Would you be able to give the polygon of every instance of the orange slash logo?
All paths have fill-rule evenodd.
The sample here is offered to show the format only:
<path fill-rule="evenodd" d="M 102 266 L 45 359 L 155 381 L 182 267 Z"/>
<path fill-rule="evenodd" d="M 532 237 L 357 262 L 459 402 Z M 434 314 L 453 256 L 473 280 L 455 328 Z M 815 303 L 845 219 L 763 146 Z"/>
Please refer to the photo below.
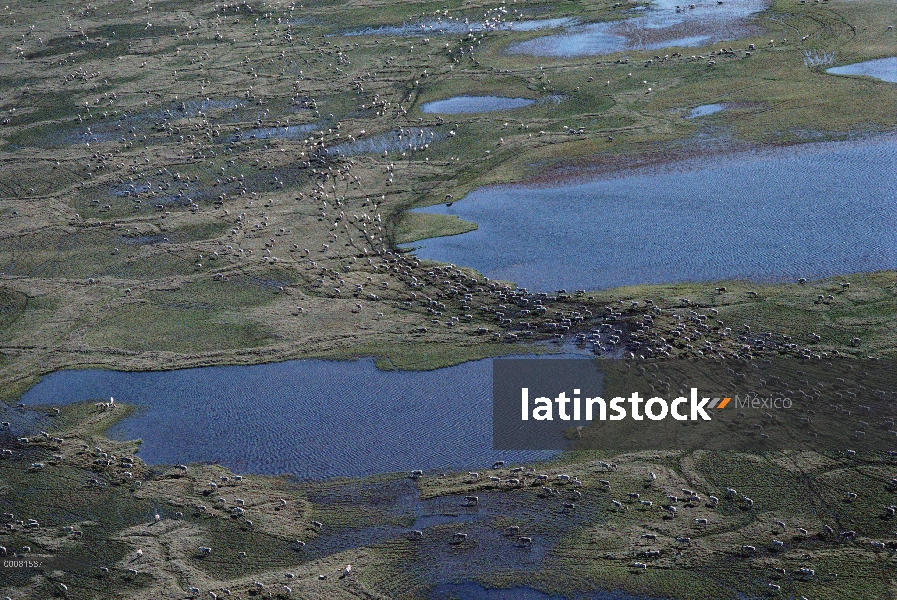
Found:
<path fill-rule="evenodd" d="M 719 398 L 715 398 L 708 407 L 712 409 L 724 409 L 731 400 L 731 397 L 726 397 L 721 400 Z"/>

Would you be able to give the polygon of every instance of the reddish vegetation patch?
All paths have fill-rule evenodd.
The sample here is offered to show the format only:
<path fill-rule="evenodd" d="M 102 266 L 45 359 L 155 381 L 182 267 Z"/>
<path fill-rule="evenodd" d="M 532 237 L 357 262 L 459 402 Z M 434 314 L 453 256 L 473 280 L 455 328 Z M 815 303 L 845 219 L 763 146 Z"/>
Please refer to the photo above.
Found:
<path fill-rule="evenodd" d="M 732 154 L 757 148 L 756 144 L 728 139 L 724 145 L 712 140 L 704 142 L 691 138 L 687 140 L 655 142 L 632 148 L 629 152 L 621 153 L 608 151 L 593 155 L 587 158 L 579 158 L 565 161 L 539 171 L 527 184 L 538 186 L 573 182 L 592 178 L 629 175 L 634 170 L 665 166 L 692 159 L 713 157 Z"/>

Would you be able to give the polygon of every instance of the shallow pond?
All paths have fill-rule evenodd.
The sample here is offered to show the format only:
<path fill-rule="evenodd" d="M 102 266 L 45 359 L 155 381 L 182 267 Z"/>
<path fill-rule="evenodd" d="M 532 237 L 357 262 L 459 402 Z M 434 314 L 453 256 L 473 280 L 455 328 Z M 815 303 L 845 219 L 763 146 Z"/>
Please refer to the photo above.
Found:
<path fill-rule="evenodd" d="M 249 139 L 269 139 L 274 138 L 291 139 L 304 137 L 316 128 L 320 128 L 320 124 L 313 124 L 294 125 L 277 127 L 262 127 L 250 129 L 238 135 L 236 139 L 248 140 Z"/>
<path fill-rule="evenodd" d="M 879 79 L 888 82 L 897 83 L 897 57 L 890 57 L 862 62 L 854 64 L 830 68 L 825 71 L 828 73 L 838 75 L 864 75 Z"/>
<path fill-rule="evenodd" d="M 568 495 L 564 493 L 554 498 L 541 498 L 535 507 L 531 494 L 511 492 L 507 489 L 478 489 L 478 505 L 469 507 L 462 494 L 422 499 L 418 488 L 409 478 L 390 481 L 346 481 L 322 483 L 319 490 L 310 485 L 309 500 L 327 510 L 364 505 L 373 506 L 384 515 L 384 524 L 354 527 L 350 525 L 325 529 L 303 549 L 304 556 L 312 559 L 361 546 L 374 546 L 393 539 L 409 537 L 415 548 L 406 558 L 406 568 L 431 587 L 429 598 L 556 600 L 636 600 L 640 597 L 604 590 L 583 591 L 565 595 L 549 595 L 525 584 L 533 581 L 533 574 L 542 572 L 559 544 L 584 526 L 593 526 L 606 520 L 606 495 L 597 490 L 583 490 L 584 498 L 574 515 L 560 510 Z M 502 580 L 520 582 L 505 588 L 486 588 L 477 582 L 501 574 Z M 452 544 L 455 532 L 465 532 L 470 538 L 463 544 Z M 525 547 L 517 543 L 518 534 L 531 537 L 532 543 Z M 519 532 L 507 532 L 508 525 L 517 525 Z M 421 537 L 410 537 L 411 530 L 421 530 Z M 494 471 L 498 475 L 507 476 L 507 471 Z"/>
<path fill-rule="evenodd" d="M 69 370 L 50 374 L 20 399 L 25 405 L 66 403 L 115 397 L 118 402 L 138 405 L 138 412 L 110 429 L 109 436 L 119 439 L 144 439 L 138 455 L 150 464 L 214 461 L 241 473 L 290 474 L 309 479 L 425 469 L 482 468 L 499 459 L 518 462 L 549 458 L 552 452 L 498 452 L 492 450 L 492 360 L 483 360 L 432 371 L 378 371 L 372 359 L 353 361 L 302 360 L 253 366 L 212 367 L 160 372 L 122 372 L 99 370 Z"/>
<path fill-rule="evenodd" d="M 708 104 L 695 107 L 690 110 L 686 118 L 691 119 L 707 116 L 726 110 L 726 104 L 716 103 L 714 104 Z"/>
<path fill-rule="evenodd" d="M 619 176 L 550 186 L 500 186 L 481 188 L 449 207 L 437 205 L 420 211 L 453 215 L 478 224 L 477 231 L 413 243 L 418 257 L 472 267 L 494 279 L 508 280 L 534 290 L 597 289 L 634 284 L 745 278 L 763 281 L 790 280 L 897 267 L 897 178 L 897 138 L 887 137 L 864 141 L 807 144 L 771 150 L 718 155 L 669 164 L 658 168 L 622 172 Z"/>
<path fill-rule="evenodd" d="M 23 436 L 34 434 L 47 427 L 51 422 L 44 414 L 22 408 L 10 406 L 4 402 L 0 402 L 0 422 L 5 423 L 10 423 L 8 427 L 4 425 L 0 427 L 0 441 L 7 441 L 11 444 L 14 439 Z M 10 439 L 5 440 L 6 436 Z M 4 447 L 10 447 L 5 444 Z"/>
<path fill-rule="evenodd" d="M 130 182 L 126 184 L 120 184 L 114 187 L 110 191 L 110 193 L 115 196 L 136 196 L 150 192 L 152 188 L 151 184 L 145 183 Z"/>
<path fill-rule="evenodd" d="M 716 0 L 703 0 L 691 3 L 680 0 L 657 0 L 634 16 L 618 21 L 567 26 L 565 32 L 541 37 L 511 45 L 508 50 L 514 53 L 561 57 L 608 54 L 628 50 L 646 50 L 674 47 L 700 46 L 708 43 L 745 37 L 757 29 L 750 18 L 765 9 L 767 4 L 762 0 L 727 0 L 719 4 Z"/>
<path fill-rule="evenodd" d="M 518 98 L 491 96 L 471 96 L 464 95 L 436 101 L 423 104 L 420 108 L 421 112 L 426 113 L 449 114 L 488 112 L 514 109 L 534 104 L 535 100 L 524 98 Z"/>
<path fill-rule="evenodd" d="M 408 152 L 425 150 L 432 144 L 442 139 L 442 135 L 429 128 L 402 128 L 395 131 L 373 135 L 331 146 L 326 150 L 329 154 L 337 156 L 350 156 L 369 153 L 378 154 L 386 152 Z"/>
<path fill-rule="evenodd" d="M 486 30 L 529 31 L 562 27 L 576 23 L 573 18 L 538 19 L 514 21 L 506 20 L 497 23 L 464 19 L 456 19 L 447 17 L 399 25 L 388 25 L 377 27 L 368 27 L 349 31 L 338 34 L 344 36 L 420 36 L 450 34 L 460 34 L 470 32 L 478 32 Z"/>
<path fill-rule="evenodd" d="M 108 120 L 96 120 L 89 126 L 81 127 L 74 131 L 52 136 L 50 139 L 67 144 L 81 144 L 117 141 L 123 142 L 141 138 L 145 135 L 153 137 L 159 133 L 152 130 L 155 124 L 187 118 L 194 118 L 201 115 L 207 116 L 211 113 L 210 119 L 214 122 L 221 123 L 233 121 L 240 113 L 239 109 L 244 109 L 249 105 L 248 101 L 235 99 L 208 99 L 191 99 L 184 101 L 170 103 L 169 108 L 132 113 L 127 111 L 116 118 Z"/>

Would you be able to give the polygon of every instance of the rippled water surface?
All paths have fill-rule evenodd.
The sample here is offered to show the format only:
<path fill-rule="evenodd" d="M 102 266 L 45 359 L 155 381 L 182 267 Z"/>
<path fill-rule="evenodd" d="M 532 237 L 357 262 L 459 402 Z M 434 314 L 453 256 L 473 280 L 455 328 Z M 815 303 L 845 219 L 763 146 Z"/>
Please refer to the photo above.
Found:
<path fill-rule="evenodd" d="M 523 586 L 508 588 L 488 588 L 478 583 L 467 581 L 459 583 L 444 583 L 435 587 L 430 595 L 433 600 L 463 599 L 468 600 L 637 600 L 642 597 L 634 596 L 620 592 L 599 591 L 568 596 L 552 595 L 531 587 Z"/>
<path fill-rule="evenodd" d="M 438 205 L 421 211 L 448 214 L 477 223 L 479 229 L 464 234 L 415 242 L 417 256 L 476 268 L 491 278 L 513 281 L 530 289 L 598 289 L 632 284 L 745 278 L 768 281 L 897 268 L 897 138 L 889 137 L 869 141 L 809 144 L 768 151 L 722 155 L 683 162 L 662 168 L 624 173 L 619 177 L 545 187 L 505 186 L 481 188 L 450 207 Z"/>
<path fill-rule="evenodd" d="M 463 95 L 423 104 L 420 109 L 422 113 L 431 113 L 452 114 L 486 112 L 518 108 L 534 104 L 535 100 L 523 98 L 516 98 L 492 96 L 469 96 Z"/>
<path fill-rule="evenodd" d="M 58 404 L 110 397 L 140 407 L 137 413 L 110 429 L 110 436 L 123 439 L 143 438 L 139 456 L 151 464 L 214 461 L 238 472 L 271 474 L 288 473 L 310 479 L 423 469 L 480 468 L 496 460 L 531 461 L 551 457 L 551 452 L 497 452 L 492 450 L 491 360 L 482 360 L 429 372 L 378 371 L 371 359 L 348 362 L 304 360 L 254 366 L 197 368 L 174 371 L 133 373 L 98 370 L 62 371 L 49 375 L 22 397 L 23 404 Z"/>
<path fill-rule="evenodd" d="M 714 0 L 703 0 L 691 3 L 680 0 L 657 0 L 635 16 L 618 21 L 567 26 L 565 32 L 537 38 L 513 45 L 509 48 L 510 52 L 549 56 L 575 56 L 607 54 L 628 50 L 647 50 L 668 47 L 680 47 L 697 46 L 717 41 L 737 39 L 748 35 L 757 28 L 750 18 L 766 8 L 764 0 L 729 0 L 719 3 Z"/>
<path fill-rule="evenodd" d="M 897 57 L 893 57 L 867 61 L 859 63 L 838 67 L 829 68 L 826 72 L 831 74 L 842 75 L 864 75 L 872 77 L 888 82 L 897 83 Z"/>

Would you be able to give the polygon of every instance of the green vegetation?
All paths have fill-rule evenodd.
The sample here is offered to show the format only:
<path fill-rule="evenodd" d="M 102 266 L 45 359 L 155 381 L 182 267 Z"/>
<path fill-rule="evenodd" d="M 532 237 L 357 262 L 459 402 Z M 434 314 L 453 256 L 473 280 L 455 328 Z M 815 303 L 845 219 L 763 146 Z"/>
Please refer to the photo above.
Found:
<path fill-rule="evenodd" d="M 455 216 L 409 212 L 403 214 L 400 226 L 395 233 L 395 244 L 405 244 L 424 239 L 449 235 L 456 235 L 475 230 L 476 224 L 465 221 Z"/>

